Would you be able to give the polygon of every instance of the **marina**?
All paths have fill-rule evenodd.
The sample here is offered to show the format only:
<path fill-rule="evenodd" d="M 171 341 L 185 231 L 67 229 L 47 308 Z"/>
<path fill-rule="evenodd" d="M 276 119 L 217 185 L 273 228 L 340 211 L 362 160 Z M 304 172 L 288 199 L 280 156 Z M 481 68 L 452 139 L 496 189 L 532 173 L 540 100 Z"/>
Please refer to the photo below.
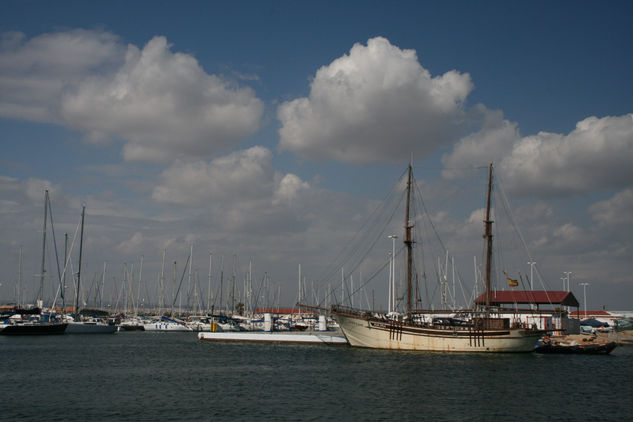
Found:
<path fill-rule="evenodd" d="M 71 2 L 3 0 L 0 16 L 0 326 L 1 420 L 23 422 L 354 421 L 434 422 L 633 421 L 633 165 L 632 2 L 535 2 L 315 1 Z"/>

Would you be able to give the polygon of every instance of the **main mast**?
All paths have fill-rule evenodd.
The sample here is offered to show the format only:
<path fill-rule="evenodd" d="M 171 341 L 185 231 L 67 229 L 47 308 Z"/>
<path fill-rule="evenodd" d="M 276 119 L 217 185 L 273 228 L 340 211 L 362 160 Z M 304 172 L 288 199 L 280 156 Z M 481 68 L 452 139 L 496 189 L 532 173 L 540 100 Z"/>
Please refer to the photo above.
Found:
<path fill-rule="evenodd" d="M 486 263 L 485 284 L 486 282 L 485 309 L 486 313 L 488 313 L 490 308 L 491 294 L 491 284 L 492 240 L 492 224 L 493 222 L 490 218 L 492 182 L 492 176 L 493 166 L 491 162 L 489 166 L 489 177 L 487 194 L 486 217 L 484 221 L 485 225 L 485 232 L 484 237 L 486 240 Z"/>
<path fill-rule="evenodd" d="M 412 166 L 410 163 L 408 169 L 407 194 L 405 224 L 405 238 L 404 242 L 407 248 L 407 313 L 410 314 L 412 310 L 412 300 L 411 296 L 412 290 L 412 239 L 411 230 L 413 226 L 410 223 L 410 204 L 412 184 Z"/>

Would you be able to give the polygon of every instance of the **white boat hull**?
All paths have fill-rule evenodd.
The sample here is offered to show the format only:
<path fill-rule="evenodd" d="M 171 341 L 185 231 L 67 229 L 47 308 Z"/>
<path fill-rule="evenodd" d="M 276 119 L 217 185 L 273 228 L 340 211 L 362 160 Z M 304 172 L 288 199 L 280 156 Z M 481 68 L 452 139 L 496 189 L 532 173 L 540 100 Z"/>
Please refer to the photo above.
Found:
<path fill-rule="evenodd" d="M 364 318 L 359 316 L 335 314 L 335 318 L 351 346 L 370 348 L 401 350 L 456 352 L 532 352 L 541 334 L 530 330 L 522 329 L 512 329 L 488 330 L 475 332 L 461 328 L 433 328 L 403 324 L 396 321 L 390 321 L 373 318 Z"/>
<path fill-rule="evenodd" d="M 156 322 L 154 323 L 149 323 L 143 325 L 145 331 L 191 331 L 193 330 L 185 325 L 176 323 L 168 322 Z"/>

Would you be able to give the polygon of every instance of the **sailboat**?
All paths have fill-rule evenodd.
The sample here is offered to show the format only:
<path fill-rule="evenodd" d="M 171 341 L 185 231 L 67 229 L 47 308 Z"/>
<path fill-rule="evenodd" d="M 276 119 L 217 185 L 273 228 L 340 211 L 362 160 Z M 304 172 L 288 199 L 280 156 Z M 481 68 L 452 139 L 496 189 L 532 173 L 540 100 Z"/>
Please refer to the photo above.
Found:
<path fill-rule="evenodd" d="M 82 207 L 80 243 L 79 250 L 79 264 L 77 276 L 77 285 L 75 299 L 75 319 L 66 315 L 66 319 L 69 321 L 66 330 L 66 334 L 111 334 L 117 332 L 117 326 L 113 324 L 109 324 L 95 318 L 86 318 L 82 317 L 79 311 L 79 303 L 82 259 L 84 223 L 85 215 L 85 206 Z"/>
<path fill-rule="evenodd" d="M 46 269 L 46 246 L 47 220 L 50 215 L 51 221 L 51 231 L 52 229 L 52 212 L 50 206 L 50 199 L 48 190 L 45 190 L 43 235 L 42 246 L 42 258 L 40 278 L 40 285 L 37 298 L 38 307 L 28 310 L 22 309 L 18 306 L 14 308 L 14 314 L 4 321 L 0 322 L 0 335 L 51 335 L 64 334 L 68 324 L 57 320 L 57 315 L 42 312 L 44 289 L 44 284 Z"/>
<path fill-rule="evenodd" d="M 192 328 L 188 327 L 184 322 L 174 318 L 170 318 L 165 316 L 161 316 L 160 318 L 153 321 L 144 323 L 143 326 L 145 331 L 192 331 Z"/>
<path fill-rule="evenodd" d="M 407 274 L 406 313 L 395 313 L 381 314 L 333 304 L 330 310 L 351 346 L 369 348 L 403 350 L 454 352 L 531 352 L 544 332 L 528 326 L 515 319 L 495 313 L 491 306 L 491 266 L 492 244 L 492 223 L 490 211 L 493 167 L 491 163 L 489 168 L 484 238 L 486 242 L 486 266 L 485 277 L 486 299 L 483 307 L 458 311 L 459 318 L 438 317 L 429 319 L 424 316 L 433 316 L 433 311 L 414 310 L 412 305 L 413 251 L 412 224 L 410 218 L 413 173 L 411 163 L 408 168 L 404 243 L 406 250 Z"/>

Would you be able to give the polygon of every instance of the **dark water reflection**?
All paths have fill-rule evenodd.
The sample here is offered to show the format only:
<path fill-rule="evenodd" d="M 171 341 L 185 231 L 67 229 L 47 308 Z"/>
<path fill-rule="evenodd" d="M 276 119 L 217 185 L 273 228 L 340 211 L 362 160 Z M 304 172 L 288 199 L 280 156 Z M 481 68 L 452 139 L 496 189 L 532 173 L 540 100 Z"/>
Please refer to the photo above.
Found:
<path fill-rule="evenodd" d="M 633 413 L 633 348 L 620 347 L 609 356 L 548 356 L 528 354 L 483 355 L 394 352 L 322 346 L 227 344 L 200 343 L 194 333 L 155 333 L 129 332 L 110 335 L 0 338 L 1 361 L 0 365 L 4 388 L 0 409 L 2 420 L 84 421 L 91 420 L 162 421 L 213 420 L 363 420 L 430 420 L 577 420 L 582 419 L 631 420 Z"/>

